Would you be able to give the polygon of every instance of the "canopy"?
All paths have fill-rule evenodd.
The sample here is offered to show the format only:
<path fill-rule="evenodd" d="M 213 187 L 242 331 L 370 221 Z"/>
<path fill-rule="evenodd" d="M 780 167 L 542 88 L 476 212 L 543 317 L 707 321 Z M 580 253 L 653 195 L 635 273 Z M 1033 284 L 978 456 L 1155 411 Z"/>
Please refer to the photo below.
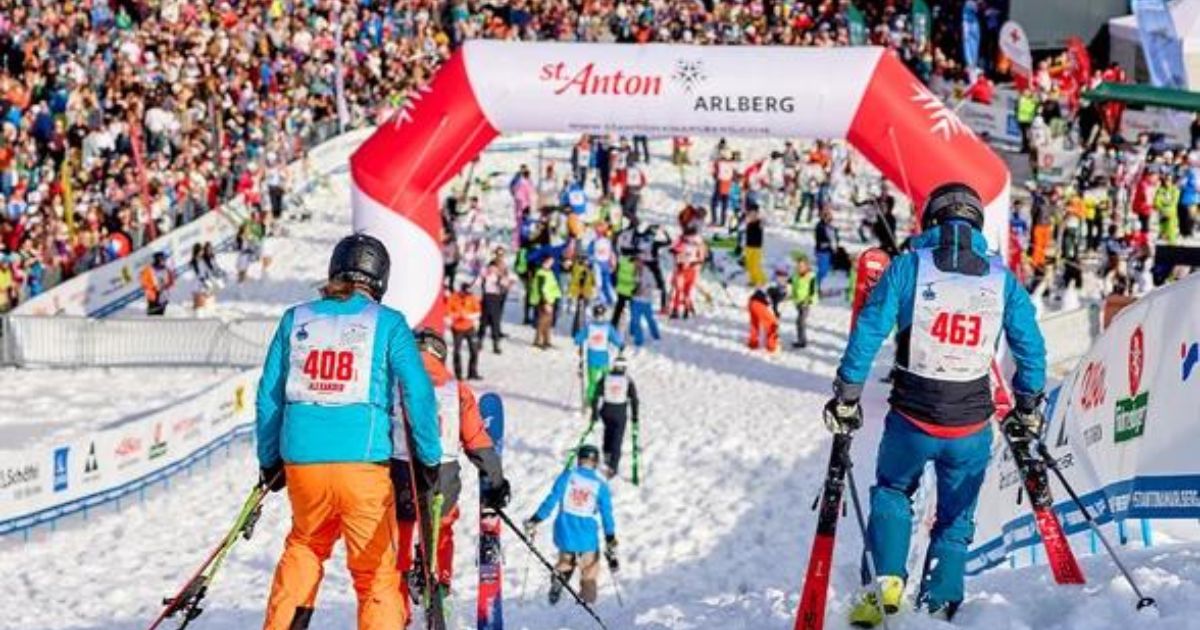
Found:
<path fill-rule="evenodd" d="M 1184 111 L 1196 112 L 1200 111 L 1200 92 L 1155 87 L 1143 84 L 1125 84 L 1104 82 L 1094 89 L 1083 92 L 1083 98 L 1096 102 L 1114 101 L 1136 106 L 1155 106 Z"/>

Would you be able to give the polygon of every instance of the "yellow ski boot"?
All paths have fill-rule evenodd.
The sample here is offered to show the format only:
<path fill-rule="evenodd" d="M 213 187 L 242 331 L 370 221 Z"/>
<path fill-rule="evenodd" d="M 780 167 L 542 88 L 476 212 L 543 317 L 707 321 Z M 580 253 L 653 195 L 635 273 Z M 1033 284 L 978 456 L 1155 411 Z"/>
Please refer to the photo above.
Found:
<path fill-rule="evenodd" d="M 849 619 L 852 626 L 863 628 L 872 628 L 883 622 L 883 615 L 877 602 L 877 592 L 882 592 L 883 604 L 883 609 L 888 614 L 894 614 L 899 610 L 904 592 L 904 581 L 896 576 L 881 576 L 877 578 L 877 588 L 872 587 L 864 590 L 858 597 L 850 612 Z"/>

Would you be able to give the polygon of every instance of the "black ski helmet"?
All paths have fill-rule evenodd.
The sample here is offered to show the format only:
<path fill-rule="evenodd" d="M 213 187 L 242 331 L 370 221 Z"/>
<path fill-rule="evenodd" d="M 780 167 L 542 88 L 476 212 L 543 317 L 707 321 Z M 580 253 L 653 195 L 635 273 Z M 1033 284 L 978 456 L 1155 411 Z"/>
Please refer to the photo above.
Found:
<path fill-rule="evenodd" d="M 580 462 L 589 461 L 598 462 L 600 453 L 596 446 L 589 444 L 584 444 L 577 449 L 577 458 Z"/>
<path fill-rule="evenodd" d="M 445 362 L 448 356 L 448 347 L 442 335 L 432 328 L 426 327 L 419 330 L 415 333 L 415 338 L 420 351 L 430 353 L 440 361 Z"/>
<path fill-rule="evenodd" d="M 390 268 L 390 257 L 383 243 L 374 237 L 363 233 L 356 233 L 342 239 L 334 248 L 329 264 L 328 277 L 330 281 L 339 280 L 361 284 L 369 289 L 377 301 L 386 293 Z"/>
<path fill-rule="evenodd" d="M 963 220 L 979 231 L 983 228 L 984 214 L 982 202 L 977 192 L 966 184 L 954 182 L 940 185 L 927 198 L 921 215 L 921 228 L 925 230 L 949 220 Z"/>
<path fill-rule="evenodd" d="M 593 306 L 592 311 L 592 318 L 598 320 L 604 318 L 607 312 L 607 306 L 602 303 L 598 303 Z"/>

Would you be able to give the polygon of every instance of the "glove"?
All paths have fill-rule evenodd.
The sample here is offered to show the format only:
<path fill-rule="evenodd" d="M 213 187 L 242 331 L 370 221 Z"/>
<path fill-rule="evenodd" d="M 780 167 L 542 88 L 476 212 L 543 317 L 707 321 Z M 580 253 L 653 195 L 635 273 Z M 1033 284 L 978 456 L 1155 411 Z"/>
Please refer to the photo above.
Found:
<path fill-rule="evenodd" d="M 609 570 L 614 573 L 618 572 L 620 567 L 617 552 L 618 545 L 615 536 L 608 536 L 606 539 L 606 543 L 605 556 Z"/>
<path fill-rule="evenodd" d="M 272 492 L 278 492 L 286 487 L 286 477 L 283 462 L 281 461 L 273 466 L 260 468 L 260 475 L 259 484 L 265 487 Z"/>
<path fill-rule="evenodd" d="M 827 429 L 833 434 L 847 434 L 852 433 L 861 427 L 863 422 L 863 415 L 861 407 L 857 401 L 849 402 L 834 397 L 827 402 L 823 410 L 823 419 Z"/>
<path fill-rule="evenodd" d="M 1016 404 L 1014 408 L 1006 417 L 1002 423 L 1002 427 L 1012 439 L 1027 439 L 1040 438 L 1045 420 L 1041 408 L 1042 394 L 1018 394 L 1016 396 Z"/>
<path fill-rule="evenodd" d="M 499 483 L 491 484 L 483 496 L 483 501 L 484 507 L 493 510 L 501 510 L 508 505 L 511 495 L 510 485 L 507 479 L 501 479 Z"/>
<path fill-rule="evenodd" d="M 534 516 L 524 521 L 523 526 L 524 532 L 527 538 L 532 542 L 536 537 L 537 529 L 539 522 Z"/>
<path fill-rule="evenodd" d="M 413 466 L 415 477 L 415 484 L 418 495 L 424 496 L 432 492 L 438 487 L 440 466 L 427 466 L 418 460 L 413 460 Z"/>

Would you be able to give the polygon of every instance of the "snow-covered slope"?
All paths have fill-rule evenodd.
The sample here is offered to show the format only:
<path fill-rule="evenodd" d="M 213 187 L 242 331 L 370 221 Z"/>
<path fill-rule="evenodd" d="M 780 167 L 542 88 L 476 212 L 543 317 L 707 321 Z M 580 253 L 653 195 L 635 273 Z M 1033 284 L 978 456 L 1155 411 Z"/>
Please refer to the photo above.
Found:
<path fill-rule="evenodd" d="M 612 629 L 790 628 L 816 519 L 809 505 L 817 494 L 830 443 L 819 418 L 845 337 L 849 312 L 840 300 L 827 300 L 813 313 L 809 349 L 771 359 L 744 349 L 745 316 L 714 290 L 715 302 L 690 322 L 665 322 L 664 339 L 633 358 L 631 369 L 643 398 L 644 483 L 636 488 L 626 479 L 613 484 L 623 560 L 620 582 L 625 606 L 618 606 L 606 573 L 597 609 Z M 8 578 L 0 594 L 0 628 L 141 629 L 223 532 L 258 474 L 251 448 L 242 445 L 208 471 L 173 482 L 171 494 L 0 551 L 0 573 Z M 893 630 L 952 628 L 1001 629 L 1200 629 L 1190 610 L 1200 603 L 1200 546 L 1187 544 L 1129 553 L 1141 581 L 1159 599 L 1162 617 L 1133 613 L 1132 597 L 1108 561 L 1097 557 L 1083 562 L 1091 583 L 1083 588 L 1054 587 L 1044 567 L 996 571 L 970 582 L 971 598 L 954 627 L 911 614 L 893 621 Z M 560 335 L 552 352 L 531 349 L 531 330 L 511 322 L 517 307 L 509 304 L 509 338 L 501 355 L 485 354 L 481 363 L 485 389 L 502 393 L 507 405 L 508 435 L 505 466 L 514 486 L 513 517 L 525 518 L 544 495 L 582 428 L 574 354 Z M 295 226 L 278 242 L 276 264 L 268 278 L 222 294 L 224 312 L 276 313 L 292 301 L 311 297 L 332 243 L 347 229 L 345 181 L 334 181 L 333 190 L 309 202 L 330 207 L 309 225 Z M 209 593 L 206 611 L 192 628 L 251 628 L 259 626 L 272 574 L 290 521 L 286 498 L 272 495 L 254 539 L 237 547 Z M 593 623 L 567 599 L 554 608 L 545 603 L 546 574 L 512 536 L 506 535 L 505 614 L 509 629 L 591 628 Z M 474 626 L 476 493 L 468 482 L 460 524 L 455 589 L 462 625 Z M 341 630 L 354 627 L 354 599 L 339 545 L 322 586 L 314 628 Z M 842 519 L 828 627 L 839 629 L 856 582 L 861 541 L 852 519 Z M 678 174 L 670 167 L 656 165 L 646 207 L 662 218 L 677 211 Z M 855 442 L 856 473 L 864 492 L 871 476 L 880 423 L 870 421 Z M 778 225 L 769 231 L 770 255 L 781 256 L 808 241 L 809 236 Z M 536 163 L 534 151 L 489 154 L 479 171 L 510 170 L 518 162 Z M 868 388 L 868 417 L 879 419 L 886 391 L 876 383 Z M 503 191 L 486 196 L 496 220 L 510 212 Z M 766 152 L 764 143 L 745 144 L 751 154 Z M 745 289 L 734 288 L 736 302 L 742 303 Z M 792 338 L 790 323 L 784 326 L 785 345 Z"/>

